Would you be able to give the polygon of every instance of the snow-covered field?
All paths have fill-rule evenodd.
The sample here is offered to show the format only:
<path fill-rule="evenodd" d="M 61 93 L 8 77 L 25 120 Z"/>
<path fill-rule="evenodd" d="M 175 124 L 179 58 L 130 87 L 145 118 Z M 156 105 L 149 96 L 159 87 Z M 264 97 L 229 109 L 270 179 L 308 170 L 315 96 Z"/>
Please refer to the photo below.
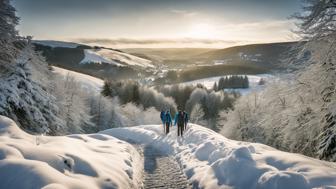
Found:
<path fill-rule="evenodd" d="M 45 136 L 36 136 L 30 135 L 24 132 L 11 120 L 0 115 L 0 188 L 7 189 L 20 189 L 55 188 L 59 189 L 70 188 L 86 188 L 90 189 L 101 188 L 139 188 L 142 182 L 142 174 L 143 160 L 135 149 L 129 144 L 107 135 L 98 134 L 82 135 L 74 135 L 53 137 Z"/>
<path fill-rule="evenodd" d="M 200 188 L 221 188 L 252 189 L 256 188 L 263 189 L 299 189 L 322 188 L 336 188 L 336 164 L 313 159 L 302 155 L 283 152 L 261 144 L 234 141 L 230 140 L 215 132 L 203 127 L 195 125 L 191 125 L 183 138 L 176 138 L 176 128 L 167 136 L 162 135 L 162 126 L 155 125 L 149 126 L 142 126 L 127 128 L 119 128 L 103 131 L 100 133 L 111 135 L 123 140 L 129 140 L 138 143 L 154 145 L 159 149 L 172 155 L 180 164 L 189 181 Z"/>
<path fill-rule="evenodd" d="M 128 65 L 133 66 L 137 66 L 145 68 L 154 68 L 154 66 L 155 65 L 151 64 L 151 61 L 125 53 L 108 49 L 103 49 L 95 50 L 87 49 L 84 51 L 85 55 L 84 59 L 80 62 L 81 64 L 90 63 L 100 63 L 98 64 L 104 63 L 113 64 L 119 66 L 123 66 Z"/>
<path fill-rule="evenodd" d="M 266 83 L 272 82 L 277 79 L 275 76 L 268 74 L 259 74 L 257 75 L 246 75 L 248 77 L 249 81 L 249 88 L 245 89 L 227 89 L 228 91 L 231 90 L 237 91 L 244 95 L 249 93 L 262 90 L 265 86 L 263 85 L 258 85 L 259 82 L 262 78 Z M 187 85 L 195 85 L 200 84 L 204 85 L 207 89 L 212 89 L 216 81 L 218 85 L 218 82 L 221 77 L 227 77 L 231 75 L 226 75 L 224 76 L 212 77 L 196 80 L 191 81 L 182 83 L 180 84 Z M 240 75 L 240 76 L 244 76 L 245 75 Z"/>
<path fill-rule="evenodd" d="M 61 68 L 53 66 L 53 72 L 60 75 L 64 77 L 64 78 L 68 76 L 68 75 L 75 78 L 75 79 L 81 86 L 87 90 L 96 93 L 94 94 L 99 94 L 104 84 L 104 81 L 95 77 L 73 71 L 68 70 Z"/>
<path fill-rule="evenodd" d="M 125 64 L 133 66 L 137 66 L 147 68 L 152 68 L 156 67 L 152 64 L 152 61 L 129 54 L 117 51 L 106 49 L 102 49 L 96 52 L 98 53 L 98 54 L 104 57 L 108 58 L 112 60 L 117 60 Z"/>
<path fill-rule="evenodd" d="M 85 57 L 83 58 L 85 59 L 81 60 L 80 64 L 94 63 L 98 64 L 107 63 L 105 64 L 110 64 L 118 66 L 125 66 L 113 60 L 107 58 L 103 56 L 94 51 L 89 49 L 85 49 L 84 52 Z"/>
<path fill-rule="evenodd" d="M 70 42 L 59 41 L 47 40 L 35 40 L 32 42 L 38 44 L 42 45 L 47 46 L 54 48 L 56 47 L 71 48 L 76 48 L 81 44 Z"/>

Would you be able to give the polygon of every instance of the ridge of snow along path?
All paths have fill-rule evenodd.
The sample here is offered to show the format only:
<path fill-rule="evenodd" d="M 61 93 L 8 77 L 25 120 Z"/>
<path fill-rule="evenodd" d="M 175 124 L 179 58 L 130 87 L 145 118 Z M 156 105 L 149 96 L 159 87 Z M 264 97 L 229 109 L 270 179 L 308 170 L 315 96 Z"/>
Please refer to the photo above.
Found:
<path fill-rule="evenodd" d="M 230 140 L 219 134 L 204 127 L 196 125 L 190 124 L 183 138 L 176 138 L 176 127 L 168 136 L 162 135 L 162 126 L 157 125 L 153 125 L 123 128 L 116 128 L 99 132 L 113 136 L 122 140 L 135 142 L 139 144 L 149 144 L 154 146 L 158 149 L 165 151 L 177 160 L 194 188 L 202 188 L 209 189 L 215 188 L 256 189 L 299 189 L 322 188 L 336 188 L 336 164 L 331 162 L 326 162 L 311 158 L 298 154 L 289 153 L 280 151 L 262 144 L 242 142 Z"/>
<path fill-rule="evenodd" d="M 133 146 L 123 141 L 121 141 L 111 136 L 99 134 L 89 134 L 87 135 L 77 134 L 66 136 L 38 136 L 30 135 L 24 132 L 10 119 L 0 115 L 0 189 L 33 189 L 42 188 L 46 189 L 85 188 L 89 189 L 108 188 L 137 188 L 142 185 L 142 173 L 143 161 L 139 154 Z"/>

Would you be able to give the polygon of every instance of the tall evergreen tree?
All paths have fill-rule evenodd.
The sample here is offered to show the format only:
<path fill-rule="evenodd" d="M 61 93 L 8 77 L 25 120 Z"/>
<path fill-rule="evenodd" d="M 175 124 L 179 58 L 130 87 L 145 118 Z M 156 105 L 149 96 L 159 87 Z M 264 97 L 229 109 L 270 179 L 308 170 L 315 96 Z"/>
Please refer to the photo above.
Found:
<path fill-rule="evenodd" d="M 14 45 L 14 41 L 16 40 L 18 32 L 17 32 L 15 28 L 18 23 L 19 19 L 16 16 L 14 7 L 12 6 L 11 5 L 9 0 L 0 0 L 0 76 L 10 70 L 13 70 L 13 66 L 11 64 L 13 61 L 18 52 L 17 51 Z"/>

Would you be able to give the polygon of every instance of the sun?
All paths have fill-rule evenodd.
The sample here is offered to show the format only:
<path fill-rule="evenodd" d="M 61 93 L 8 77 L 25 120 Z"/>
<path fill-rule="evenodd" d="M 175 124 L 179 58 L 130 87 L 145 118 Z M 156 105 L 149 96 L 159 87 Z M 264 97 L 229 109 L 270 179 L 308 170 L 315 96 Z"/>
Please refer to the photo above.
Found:
<path fill-rule="evenodd" d="M 189 36 L 189 37 L 194 38 L 213 38 L 214 36 L 215 31 L 213 26 L 207 23 L 199 23 L 197 24 L 193 24 L 190 29 Z"/>

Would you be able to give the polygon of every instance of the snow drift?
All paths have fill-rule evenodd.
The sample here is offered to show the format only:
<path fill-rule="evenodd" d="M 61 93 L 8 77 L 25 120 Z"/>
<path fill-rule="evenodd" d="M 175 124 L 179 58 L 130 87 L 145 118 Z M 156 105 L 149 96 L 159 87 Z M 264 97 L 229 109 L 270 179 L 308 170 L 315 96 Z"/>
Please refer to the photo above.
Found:
<path fill-rule="evenodd" d="M 143 165 L 140 156 L 134 148 L 130 145 L 113 137 L 101 134 L 79 135 L 72 135 L 59 137 L 39 136 L 33 136 L 22 131 L 13 121 L 6 117 L 0 116 L 0 188 L 88 188 L 92 189 L 97 188 L 138 188 L 142 181 L 142 169 Z"/>
<path fill-rule="evenodd" d="M 167 136 L 162 134 L 162 126 L 156 125 L 127 128 L 117 128 L 104 131 L 100 133 L 111 135 L 123 140 L 153 145 L 165 152 L 173 155 L 180 164 L 188 178 L 195 188 L 224 188 L 251 189 L 255 188 L 262 189 L 275 189 L 292 188 L 299 189 L 336 187 L 336 164 L 313 159 L 299 154 L 293 154 L 280 151 L 262 144 L 233 141 L 226 138 L 221 135 L 203 127 L 191 124 L 183 138 L 176 138 L 176 128 Z"/>

